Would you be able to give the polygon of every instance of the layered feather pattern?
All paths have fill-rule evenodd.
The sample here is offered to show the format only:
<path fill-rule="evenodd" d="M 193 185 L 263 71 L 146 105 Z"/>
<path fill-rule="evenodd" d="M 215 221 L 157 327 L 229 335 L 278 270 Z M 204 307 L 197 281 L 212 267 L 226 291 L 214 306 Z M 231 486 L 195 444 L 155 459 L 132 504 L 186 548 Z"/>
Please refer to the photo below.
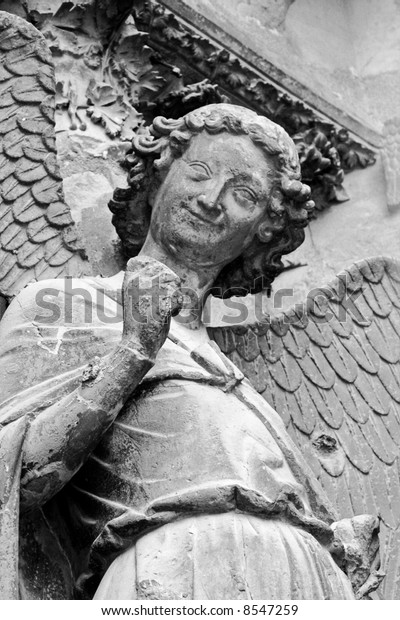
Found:
<path fill-rule="evenodd" d="M 31 25 L 15 16 L 0 11 L 0 293 L 7 297 L 12 297 L 30 281 L 66 275 L 79 275 L 87 270 L 83 252 L 79 246 L 76 229 L 71 218 L 70 209 L 64 202 L 61 179 L 57 162 L 54 125 L 55 96 L 54 70 L 50 52 L 42 35 Z"/>
<path fill-rule="evenodd" d="M 251 326 L 212 328 L 210 333 L 222 350 L 241 370 L 282 417 L 289 432 L 337 509 L 341 518 L 364 513 L 381 516 L 383 567 L 387 574 L 381 588 L 384 599 L 400 598 L 400 475 L 399 466 L 400 444 L 400 262 L 387 258 L 375 258 L 359 262 L 340 274 L 329 286 L 320 289 L 303 304 L 275 318 L 266 318 L 264 322 Z"/>

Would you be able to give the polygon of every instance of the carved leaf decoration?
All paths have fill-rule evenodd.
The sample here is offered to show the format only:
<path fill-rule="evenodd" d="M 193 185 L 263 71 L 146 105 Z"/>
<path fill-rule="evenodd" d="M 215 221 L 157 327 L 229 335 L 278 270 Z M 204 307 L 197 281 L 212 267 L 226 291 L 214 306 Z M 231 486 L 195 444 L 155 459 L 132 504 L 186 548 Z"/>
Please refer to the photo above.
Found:
<path fill-rule="evenodd" d="M 89 105 L 87 112 L 88 115 L 94 122 L 103 124 L 107 134 L 114 138 L 121 134 L 123 124 L 129 113 L 126 105 L 123 100 L 123 97 L 115 92 L 112 86 L 104 82 L 98 83 L 93 80 L 88 87 L 87 94 Z"/>
<path fill-rule="evenodd" d="M 127 111 L 127 115 L 123 123 L 120 134 L 120 140 L 132 140 L 133 136 L 133 132 L 139 127 L 143 120 L 142 114 L 129 104 L 125 103 Z"/>
<path fill-rule="evenodd" d="M 87 95 L 89 102 L 96 106 L 99 110 L 103 107 L 111 106 L 113 104 L 117 101 L 118 95 L 114 90 L 112 86 L 104 82 L 98 83 L 92 80 L 88 86 Z"/>
<path fill-rule="evenodd" d="M 128 104 L 131 108 L 145 102 L 150 97 L 152 93 L 159 92 L 164 83 L 163 78 L 153 64 L 152 58 L 154 51 L 146 44 L 148 37 L 147 33 L 139 32 L 131 16 L 123 26 L 116 41 L 115 41 L 104 72 L 103 81 L 110 83 L 118 94 L 123 95 L 124 102 Z"/>
<path fill-rule="evenodd" d="M 206 53 L 204 49 L 202 48 L 200 39 L 199 38 L 200 43 L 198 44 L 194 42 L 191 49 L 193 57 L 196 61 L 200 61 L 205 59 L 206 57 Z"/>
<path fill-rule="evenodd" d="M 146 44 L 147 39 L 147 35 L 138 31 L 132 19 L 126 21 L 121 32 L 118 45 L 114 47 L 113 54 L 113 61 L 117 66 L 118 70 L 130 81 L 138 82 L 141 80 L 141 76 L 152 69 L 151 56 L 153 52 Z"/>
<path fill-rule="evenodd" d="M 152 94 L 159 92 L 165 83 L 165 80 L 156 69 L 152 69 L 141 74 L 139 82 L 136 83 L 132 81 L 129 86 L 129 95 L 134 105 L 141 105 L 147 100 L 152 98 Z"/>
<path fill-rule="evenodd" d="M 357 154 L 354 150 L 349 150 L 349 151 L 343 154 L 342 158 L 344 163 L 347 167 L 351 169 L 356 167 L 359 161 Z"/>
<path fill-rule="evenodd" d="M 400 598 L 400 349 L 400 262 L 393 259 L 376 258 L 359 262 L 339 275 L 331 284 L 319 291 L 318 299 L 325 297 L 324 303 L 298 305 L 295 309 L 277 317 L 265 317 L 265 322 L 251 326 L 212 328 L 210 334 L 229 358 L 236 363 L 264 397 L 282 417 L 289 433 L 302 452 L 342 518 L 365 513 L 382 516 L 381 536 L 383 568 L 391 578 L 384 580 L 381 588 L 385 599 Z"/>
<path fill-rule="evenodd" d="M 223 65 L 219 67 L 219 71 L 216 73 L 223 73 L 228 84 L 234 89 L 241 87 L 248 83 L 248 77 L 244 74 L 238 61 L 235 61 L 231 66 Z"/>
<path fill-rule="evenodd" d="M 163 30 L 164 33 L 167 39 L 172 42 L 179 41 L 181 37 L 181 34 L 179 29 L 172 26 L 173 25 L 167 25 Z"/>
<path fill-rule="evenodd" d="M 4 96 L 0 96 L 0 294 L 8 298 L 14 297 L 29 281 L 59 276 L 62 272 L 66 275 L 78 275 L 89 272 L 82 250 L 78 247 L 72 252 L 68 249 L 63 237 L 64 229 L 72 225 L 69 208 L 64 201 L 61 179 L 55 155 L 54 116 L 54 72 L 51 55 L 43 37 L 34 27 L 18 17 L 0 11 L 0 64 L 2 68 L 0 89 Z M 45 246 L 50 240 L 59 242 L 58 259 L 51 257 L 57 269 L 46 259 Z M 10 41 L 14 42 L 12 46 L 7 45 Z"/>
<path fill-rule="evenodd" d="M 335 186 L 332 188 L 333 200 L 337 201 L 338 202 L 344 202 L 349 201 L 350 197 L 343 186 L 339 185 L 340 186 Z"/>
<path fill-rule="evenodd" d="M 348 132 L 345 130 L 340 130 L 336 132 L 333 140 L 338 151 L 344 168 L 350 170 L 358 166 L 363 168 L 374 163 L 376 158 L 372 152 L 358 144 L 350 138 Z"/>
<path fill-rule="evenodd" d="M 140 47 L 136 48 L 134 55 L 131 49 L 118 49 L 117 53 L 113 58 L 113 62 L 114 70 L 125 77 L 129 82 L 140 83 L 143 75 L 152 70 L 152 64 L 148 62 L 151 50 L 147 46 L 143 45 Z"/>

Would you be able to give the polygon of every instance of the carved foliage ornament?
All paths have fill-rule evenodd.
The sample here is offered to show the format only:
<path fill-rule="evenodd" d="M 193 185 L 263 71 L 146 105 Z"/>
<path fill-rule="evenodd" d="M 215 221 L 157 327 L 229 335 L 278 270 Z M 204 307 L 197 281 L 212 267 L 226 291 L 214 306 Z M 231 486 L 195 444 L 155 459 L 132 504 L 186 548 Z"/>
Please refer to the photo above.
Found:
<path fill-rule="evenodd" d="M 61 3 L 53 14 L 48 13 L 40 19 L 32 13 L 27 15 L 43 32 L 51 48 L 56 65 L 57 107 L 64 120 L 59 120 L 60 127 L 72 131 L 91 131 L 92 123 L 99 124 L 110 139 L 129 140 L 138 129 L 158 115 L 177 118 L 202 105 L 220 102 L 237 103 L 251 108 L 283 126 L 297 144 L 304 182 L 311 186 L 317 209 L 321 210 L 335 202 L 349 200 L 343 185 L 344 173 L 357 167 L 365 167 L 374 163 L 375 159 L 373 152 L 350 137 L 346 130 L 326 120 L 312 109 L 270 81 L 268 77 L 206 37 L 198 34 L 158 3 L 143 0 L 124 4 L 119 13 L 124 19 L 132 8 L 131 15 L 123 21 L 108 16 L 101 21 L 104 7 L 92 2 L 83 7 L 79 4 Z"/>

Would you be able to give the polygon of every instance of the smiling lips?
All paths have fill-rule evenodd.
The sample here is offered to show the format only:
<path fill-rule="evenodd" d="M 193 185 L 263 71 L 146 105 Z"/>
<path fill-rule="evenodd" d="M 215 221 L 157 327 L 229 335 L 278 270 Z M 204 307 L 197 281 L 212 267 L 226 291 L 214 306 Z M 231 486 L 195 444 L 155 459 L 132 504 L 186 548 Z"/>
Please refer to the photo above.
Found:
<path fill-rule="evenodd" d="M 195 210 L 192 206 L 187 203 L 183 203 L 182 207 L 183 206 L 190 214 L 204 222 L 210 224 L 220 224 L 222 219 L 223 215 L 222 211 L 218 211 L 215 216 L 215 217 L 207 212 L 205 209 L 197 209 Z"/>

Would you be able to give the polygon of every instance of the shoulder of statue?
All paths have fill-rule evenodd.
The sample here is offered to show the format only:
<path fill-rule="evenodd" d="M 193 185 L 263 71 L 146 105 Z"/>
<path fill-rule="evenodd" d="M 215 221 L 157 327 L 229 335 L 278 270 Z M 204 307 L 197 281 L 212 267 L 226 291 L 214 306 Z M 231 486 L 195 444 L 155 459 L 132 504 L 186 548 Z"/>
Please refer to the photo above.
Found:
<path fill-rule="evenodd" d="M 73 278 L 65 277 L 45 280 L 31 283 L 23 289 L 11 303 L 0 323 L 0 333 L 5 335 L 19 325 L 35 324 L 39 318 L 39 322 L 43 325 L 61 326 L 67 318 L 68 313 L 74 316 L 74 323 L 84 323 L 85 310 L 97 308 L 116 316 L 121 302 L 121 288 L 116 278 L 89 277 L 85 278 Z M 50 322 L 43 319 L 50 317 Z"/>

